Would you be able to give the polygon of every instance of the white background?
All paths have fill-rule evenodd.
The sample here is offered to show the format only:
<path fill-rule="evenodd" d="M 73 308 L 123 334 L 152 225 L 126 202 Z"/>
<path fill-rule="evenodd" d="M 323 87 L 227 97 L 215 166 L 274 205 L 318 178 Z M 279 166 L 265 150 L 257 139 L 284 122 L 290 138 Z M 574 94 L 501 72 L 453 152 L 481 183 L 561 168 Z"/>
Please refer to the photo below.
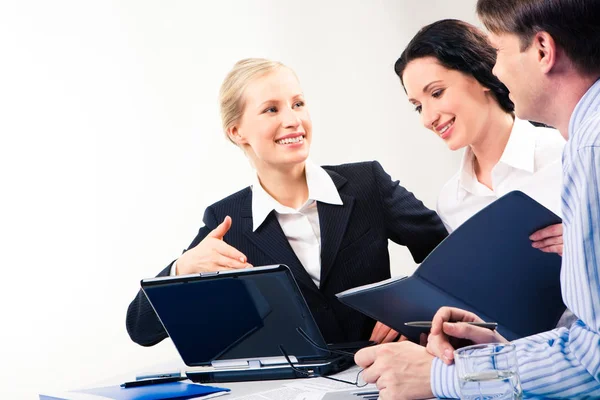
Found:
<path fill-rule="evenodd" d="M 220 130 L 217 99 L 220 82 L 236 60 L 247 57 L 265 57 L 281 61 L 295 69 L 303 85 L 314 126 L 313 159 L 321 165 L 377 159 L 388 172 L 432 208 L 441 185 L 455 172 L 461 154 L 449 152 L 441 141 L 422 127 L 393 71 L 393 64 L 410 38 L 423 25 L 448 16 L 475 22 L 474 0 L 343 0 L 165 1 L 17 0 L 0 2 L 0 265 L 0 399 L 35 398 L 40 391 L 73 389 L 178 357 L 170 341 L 145 349 L 131 342 L 125 330 L 126 308 L 135 295 L 141 278 L 154 276 L 189 244 L 200 226 L 205 206 L 249 184 L 253 171 L 241 152 L 225 140 Z M 415 268 L 408 252 L 394 245 L 392 251 L 393 273 L 408 274 Z"/>

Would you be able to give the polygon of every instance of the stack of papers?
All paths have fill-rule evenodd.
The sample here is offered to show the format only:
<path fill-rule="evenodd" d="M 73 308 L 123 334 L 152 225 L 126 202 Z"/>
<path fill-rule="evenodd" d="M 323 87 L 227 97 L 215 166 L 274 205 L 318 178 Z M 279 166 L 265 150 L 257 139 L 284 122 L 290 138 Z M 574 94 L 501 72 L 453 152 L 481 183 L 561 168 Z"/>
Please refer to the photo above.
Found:
<path fill-rule="evenodd" d="M 314 378 L 310 379 L 301 379 L 285 384 L 279 388 L 260 392 L 237 398 L 236 400 L 320 400 L 336 399 L 335 394 L 347 393 L 348 396 L 340 397 L 340 399 L 367 400 L 378 397 L 376 393 L 378 392 L 375 384 L 370 384 L 360 388 L 346 383 L 334 381 L 324 378 Z M 356 381 L 358 373 L 362 370 L 356 366 L 341 373 L 332 376 L 336 378 L 352 382 Z"/>

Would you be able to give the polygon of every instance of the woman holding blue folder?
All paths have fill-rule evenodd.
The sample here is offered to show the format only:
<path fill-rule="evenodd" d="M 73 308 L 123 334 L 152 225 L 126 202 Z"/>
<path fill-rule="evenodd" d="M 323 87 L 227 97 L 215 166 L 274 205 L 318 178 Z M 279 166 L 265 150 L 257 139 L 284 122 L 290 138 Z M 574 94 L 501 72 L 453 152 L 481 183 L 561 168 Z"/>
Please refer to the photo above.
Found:
<path fill-rule="evenodd" d="M 477 212 L 511 190 L 520 190 L 560 216 L 561 158 L 565 141 L 557 131 L 543 127 L 537 127 L 514 116 L 514 106 L 507 88 L 492 72 L 497 52 L 489 43 L 483 32 L 466 22 L 448 19 L 433 23 L 421 29 L 409 43 L 395 65 L 395 71 L 424 126 L 440 137 L 452 151 L 465 148 L 460 169 L 443 187 L 438 198 L 437 211 L 450 233 Z M 532 234 L 533 246 L 543 251 L 562 254 L 562 224 L 557 224 Z"/>
<path fill-rule="evenodd" d="M 342 304 L 336 299 L 335 294 L 350 288 L 390 278 L 388 239 L 408 247 L 416 262 L 420 262 L 447 236 L 447 231 L 435 212 L 428 209 L 408 191 L 390 178 L 378 162 L 369 162 L 320 167 L 308 159 L 313 130 L 304 95 L 294 71 L 279 63 L 262 59 L 246 59 L 237 63 L 222 84 L 220 100 L 223 128 L 228 139 L 242 150 L 256 171 L 256 178 L 252 185 L 208 207 L 204 215 L 204 225 L 183 255 L 160 272 L 159 276 L 178 275 L 245 268 L 271 264 L 285 264 L 290 268 L 325 339 L 329 342 L 344 342 L 371 339 L 380 342 L 392 340 L 397 333 Z M 168 336 L 141 290 L 128 308 L 127 329 L 133 341 L 145 346 L 154 345 Z M 340 145 L 344 145 L 345 137 L 340 134 Z"/>

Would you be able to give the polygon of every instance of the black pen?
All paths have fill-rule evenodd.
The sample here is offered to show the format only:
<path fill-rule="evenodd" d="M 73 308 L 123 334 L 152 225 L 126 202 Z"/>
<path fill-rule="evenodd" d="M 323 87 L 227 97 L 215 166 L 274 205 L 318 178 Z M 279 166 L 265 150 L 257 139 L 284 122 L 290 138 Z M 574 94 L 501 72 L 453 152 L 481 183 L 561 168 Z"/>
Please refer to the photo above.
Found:
<path fill-rule="evenodd" d="M 120 385 L 121 387 L 126 388 L 138 387 L 143 386 L 157 384 L 167 383 L 171 382 L 175 382 L 188 379 L 186 376 L 173 376 L 171 377 L 167 377 L 148 379 L 138 380 L 134 381 L 126 382 Z"/>
<path fill-rule="evenodd" d="M 452 323 L 462 322 L 471 325 L 486 328 L 494 331 L 497 327 L 497 323 L 493 322 L 470 322 L 456 321 Z M 424 328 L 431 328 L 433 322 L 429 321 L 414 321 L 410 322 L 406 322 L 405 325 L 409 327 Z"/>

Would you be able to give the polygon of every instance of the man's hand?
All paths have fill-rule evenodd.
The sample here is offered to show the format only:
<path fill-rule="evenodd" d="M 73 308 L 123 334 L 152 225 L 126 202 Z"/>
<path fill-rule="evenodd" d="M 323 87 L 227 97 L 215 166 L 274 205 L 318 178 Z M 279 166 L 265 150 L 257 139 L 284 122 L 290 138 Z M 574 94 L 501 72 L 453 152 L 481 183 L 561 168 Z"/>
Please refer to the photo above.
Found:
<path fill-rule="evenodd" d="M 369 340 L 375 342 L 379 344 L 386 343 L 390 342 L 397 338 L 399 334 L 398 332 L 385 325 L 380 322 L 377 322 L 372 332 L 371 336 Z"/>
<path fill-rule="evenodd" d="M 410 399 L 420 399 L 433 397 L 430 382 L 430 371 L 433 358 L 423 347 L 408 341 L 403 341 L 364 348 L 355 354 L 355 363 L 363 368 L 363 379 L 369 383 L 375 383 L 379 391 L 379 400 Z"/>
<path fill-rule="evenodd" d="M 496 342 L 506 343 L 508 341 L 494 330 L 489 329 L 466 324 L 460 322 L 485 322 L 473 313 L 461 309 L 449 307 L 441 307 L 432 319 L 432 327 L 428 339 L 427 350 L 430 354 L 439 358 L 445 363 L 449 365 L 453 362 L 454 356 L 453 352 L 457 348 L 472 344 L 480 344 Z"/>
<path fill-rule="evenodd" d="M 551 252 L 556 253 L 562 256 L 563 250 L 563 228 L 562 224 L 555 224 L 539 230 L 532 234 L 529 238 L 532 242 L 532 246 L 544 252 Z"/>
<path fill-rule="evenodd" d="M 224 221 L 206 236 L 198 245 L 184 253 L 177 261 L 176 271 L 177 275 L 182 275 L 201 272 L 209 272 L 221 270 L 240 269 L 253 266 L 248 264 L 246 256 L 238 250 L 224 242 L 223 238 L 230 228 L 232 223 L 231 217 L 227 216 Z"/>

